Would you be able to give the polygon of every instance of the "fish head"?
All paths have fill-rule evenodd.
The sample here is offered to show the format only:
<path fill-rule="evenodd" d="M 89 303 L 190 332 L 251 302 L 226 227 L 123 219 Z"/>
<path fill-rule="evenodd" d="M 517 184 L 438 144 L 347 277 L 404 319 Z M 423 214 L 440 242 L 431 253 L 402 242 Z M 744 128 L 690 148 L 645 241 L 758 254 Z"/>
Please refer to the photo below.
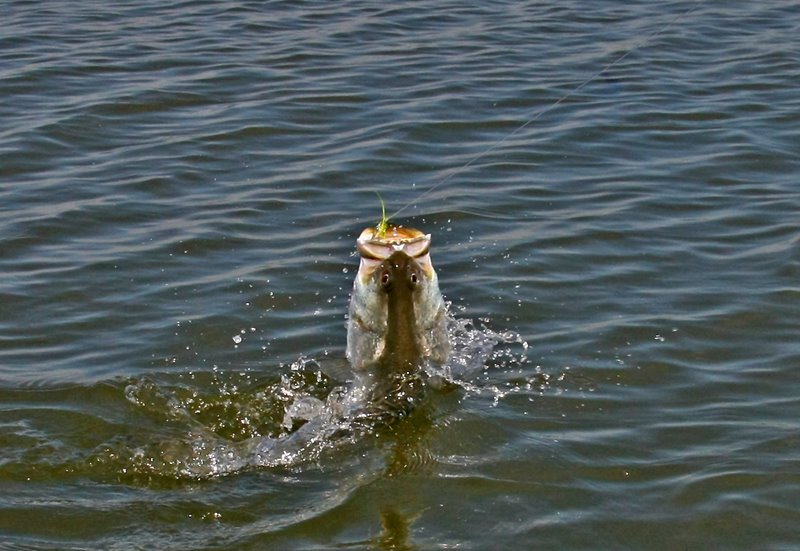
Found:
<path fill-rule="evenodd" d="M 382 262 L 372 276 L 377 278 L 382 289 L 386 294 L 401 299 L 408 296 L 418 290 L 424 283 L 426 278 L 430 278 L 430 273 L 425 270 L 422 265 L 403 251 L 396 251 L 388 258 Z M 413 304 L 413 298 L 409 298 L 410 303 Z"/>
<path fill-rule="evenodd" d="M 431 236 L 415 229 L 399 226 L 390 226 L 379 237 L 375 228 L 366 228 L 357 240 L 360 263 L 351 297 L 348 327 L 348 357 L 356 370 L 363 370 L 374 365 L 417 365 L 426 358 L 441 360 L 448 350 L 444 328 L 444 305 L 438 285 L 438 278 L 430 259 Z"/>

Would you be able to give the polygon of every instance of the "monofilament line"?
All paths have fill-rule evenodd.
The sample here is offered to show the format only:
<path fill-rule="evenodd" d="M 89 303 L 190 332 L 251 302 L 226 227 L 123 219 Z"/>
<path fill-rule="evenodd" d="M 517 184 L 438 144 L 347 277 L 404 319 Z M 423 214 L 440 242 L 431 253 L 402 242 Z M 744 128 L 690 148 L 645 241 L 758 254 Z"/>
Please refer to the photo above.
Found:
<path fill-rule="evenodd" d="M 652 41 L 675 24 L 693 12 L 701 4 L 702 0 L 696 0 L 689 8 L 679 14 L 671 20 L 637 42 L 623 53 L 554 102 L 536 112 L 522 124 L 462 165 L 452 169 L 438 182 L 433 185 L 416 198 L 392 214 L 389 218 L 394 218 L 413 204 L 422 200 L 443 185 L 478 161 L 497 149 L 510 139 L 535 122 L 547 113 L 555 109 L 562 103 L 578 93 L 584 88 L 614 67 L 636 51 Z"/>

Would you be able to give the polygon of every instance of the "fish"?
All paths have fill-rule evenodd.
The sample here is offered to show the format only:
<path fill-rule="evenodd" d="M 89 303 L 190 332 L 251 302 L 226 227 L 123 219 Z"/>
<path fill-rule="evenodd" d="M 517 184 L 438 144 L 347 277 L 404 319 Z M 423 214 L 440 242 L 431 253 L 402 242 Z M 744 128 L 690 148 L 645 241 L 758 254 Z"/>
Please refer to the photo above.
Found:
<path fill-rule="evenodd" d="M 245 444 L 244 457 L 254 457 L 253 463 L 264 467 L 291 464 L 299 457 L 311 456 L 323 449 L 384 427 L 409 414 L 423 398 L 428 387 L 439 388 L 434 378 L 427 375 L 426 364 L 444 365 L 450 356 L 451 344 L 448 335 L 448 313 L 430 257 L 431 236 L 413 228 L 385 223 L 363 230 L 355 242 L 360 258 L 359 268 L 354 280 L 348 314 L 346 356 L 355 374 L 354 384 L 334 389 L 325 401 L 309 396 L 298 396 L 286 412 L 282 425 L 289 432 L 278 438 L 266 437 L 254 438 Z"/>
<path fill-rule="evenodd" d="M 360 258 L 359 268 L 355 277 L 349 306 L 346 355 L 361 385 L 372 389 L 372 400 L 389 402 L 400 396 L 411 397 L 420 386 L 420 378 L 426 362 L 441 365 L 445 364 L 450 353 L 450 344 L 447 331 L 447 308 L 439 288 L 438 277 L 430 258 L 431 235 L 410 227 L 390 224 L 380 227 L 369 227 L 364 229 L 355 242 Z"/>

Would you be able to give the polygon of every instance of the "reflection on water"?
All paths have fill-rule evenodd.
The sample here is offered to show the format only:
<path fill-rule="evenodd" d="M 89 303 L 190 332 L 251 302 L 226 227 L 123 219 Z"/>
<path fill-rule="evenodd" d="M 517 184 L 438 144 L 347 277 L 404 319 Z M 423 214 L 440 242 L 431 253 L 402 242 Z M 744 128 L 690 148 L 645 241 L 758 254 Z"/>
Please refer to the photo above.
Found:
<path fill-rule="evenodd" d="M 411 532 L 410 528 L 415 518 L 410 516 L 404 515 L 395 509 L 386 509 L 381 512 L 381 519 L 382 531 L 373 543 L 380 549 L 385 550 L 410 551 L 418 548 L 410 540 Z"/>

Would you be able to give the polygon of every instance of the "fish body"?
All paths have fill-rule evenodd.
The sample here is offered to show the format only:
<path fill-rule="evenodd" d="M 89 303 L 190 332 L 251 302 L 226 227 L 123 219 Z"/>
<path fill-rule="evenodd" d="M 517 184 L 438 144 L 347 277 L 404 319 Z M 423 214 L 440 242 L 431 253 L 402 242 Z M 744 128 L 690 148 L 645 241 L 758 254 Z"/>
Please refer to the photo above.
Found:
<path fill-rule="evenodd" d="M 438 284 L 438 278 L 430 259 L 430 235 L 411 228 L 391 225 L 380 236 L 374 227 L 365 229 L 356 242 L 361 258 L 350 301 L 347 340 L 347 356 L 357 376 L 368 381 L 390 379 L 418 373 L 423 362 L 430 361 L 439 364 L 446 362 L 449 352 L 449 345 L 446 327 L 446 309 Z"/>

